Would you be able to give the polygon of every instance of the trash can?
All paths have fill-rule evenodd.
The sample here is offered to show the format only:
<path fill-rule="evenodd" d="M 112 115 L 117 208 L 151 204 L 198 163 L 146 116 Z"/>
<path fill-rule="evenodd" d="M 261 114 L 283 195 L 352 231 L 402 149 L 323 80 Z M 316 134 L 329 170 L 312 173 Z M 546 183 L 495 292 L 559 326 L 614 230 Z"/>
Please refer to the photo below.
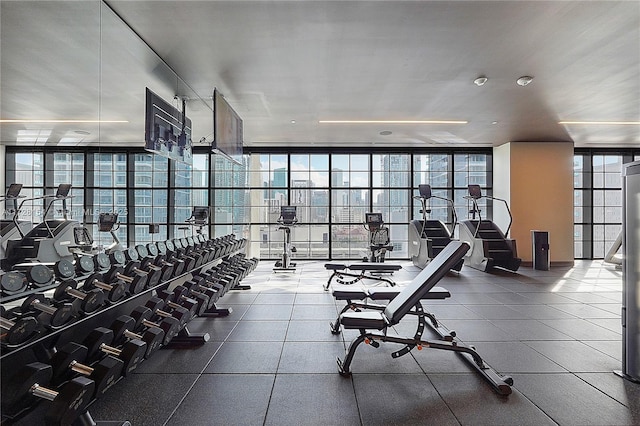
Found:
<path fill-rule="evenodd" d="M 550 266 L 549 245 L 549 235 L 548 231 L 531 230 L 532 238 L 532 253 L 533 258 L 532 260 L 534 270 L 549 270 Z"/>

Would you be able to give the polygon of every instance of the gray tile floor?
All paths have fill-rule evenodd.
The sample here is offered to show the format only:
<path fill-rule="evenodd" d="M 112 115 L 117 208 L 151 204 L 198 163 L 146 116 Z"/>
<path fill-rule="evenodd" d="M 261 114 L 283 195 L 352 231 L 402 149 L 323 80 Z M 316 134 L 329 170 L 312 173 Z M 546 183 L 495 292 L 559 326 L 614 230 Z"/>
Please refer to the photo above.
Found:
<path fill-rule="evenodd" d="M 263 262 L 244 282 L 252 286 L 252 290 L 227 293 L 219 305 L 233 307 L 233 313 L 227 318 L 196 319 L 188 326 L 192 332 L 208 332 L 212 339 L 199 349 L 161 351 L 89 408 L 95 420 L 129 420 L 134 425 L 432 425 L 546 425 L 609 425 L 640 424 L 640 387 L 613 375 L 612 370 L 621 368 L 621 273 L 598 262 L 577 262 L 573 268 L 554 268 L 546 272 L 523 268 L 516 274 L 505 273 L 487 274 L 464 267 L 459 275 L 452 274 L 439 283 L 453 294 L 449 299 L 425 304 L 447 328 L 456 330 L 459 339 L 474 346 L 493 368 L 514 378 L 514 392 L 502 398 L 454 354 L 427 348 L 393 360 L 389 354 L 400 346 L 386 343 L 377 349 L 362 344 L 355 355 L 352 378 L 339 376 L 335 361 L 356 334 L 350 330 L 333 336 L 328 327 L 343 305 L 321 288 L 329 276 L 322 262 L 299 262 L 296 273 L 272 273 L 273 262 Z M 401 287 L 420 271 L 407 262 L 401 262 L 404 268 L 393 276 Z M 411 324 L 399 324 L 400 332 L 411 333 Z"/>

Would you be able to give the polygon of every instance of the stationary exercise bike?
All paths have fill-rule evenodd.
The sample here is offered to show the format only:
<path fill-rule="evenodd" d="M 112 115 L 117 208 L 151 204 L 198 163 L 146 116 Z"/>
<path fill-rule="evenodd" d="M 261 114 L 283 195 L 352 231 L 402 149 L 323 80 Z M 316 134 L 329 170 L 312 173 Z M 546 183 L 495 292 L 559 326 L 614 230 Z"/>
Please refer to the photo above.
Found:
<path fill-rule="evenodd" d="M 283 271 L 295 271 L 297 263 L 291 262 L 292 253 L 297 251 L 291 242 L 291 228 L 298 222 L 296 214 L 296 206 L 281 206 L 281 213 L 276 222 L 280 225 L 277 230 L 282 230 L 284 234 L 284 246 L 281 260 L 278 260 L 273 268 L 274 272 Z"/>
<path fill-rule="evenodd" d="M 421 205 L 422 220 L 412 220 L 409 225 L 410 255 L 412 261 L 414 265 L 422 269 L 439 253 L 452 241 L 455 228 L 457 224 L 457 215 L 454 206 L 453 201 L 447 198 L 433 195 L 431 190 L 431 186 L 427 184 L 419 184 L 419 195 L 412 198 L 420 201 Z M 452 213 L 452 224 L 450 230 L 441 220 L 428 218 L 432 211 L 431 199 L 438 199 L 446 202 L 447 206 L 441 208 L 450 209 Z M 456 271 L 460 271 L 463 265 L 462 259 L 452 269 Z"/>
<path fill-rule="evenodd" d="M 192 229 L 191 236 L 194 237 L 198 234 L 203 234 L 203 230 L 208 223 L 209 215 L 210 210 L 208 206 L 194 206 L 191 216 L 184 221 L 191 225 Z"/>
<path fill-rule="evenodd" d="M 380 263 L 384 262 L 386 253 L 394 250 L 390 242 L 389 229 L 384 226 L 384 222 L 382 218 L 382 213 L 365 213 L 365 219 L 364 228 L 368 231 L 369 237 L 369 245 L 367 254 L 363 258 L 363 262 L 369 262 Z"/>

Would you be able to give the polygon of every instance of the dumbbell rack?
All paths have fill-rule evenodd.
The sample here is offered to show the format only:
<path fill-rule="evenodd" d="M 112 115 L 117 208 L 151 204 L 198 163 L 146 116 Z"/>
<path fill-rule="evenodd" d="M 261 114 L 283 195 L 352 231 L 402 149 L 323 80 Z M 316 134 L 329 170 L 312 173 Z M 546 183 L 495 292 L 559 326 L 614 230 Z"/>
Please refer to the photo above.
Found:
<path fill-rule="evenodd" d="M 47 362 L 58 347 L 70 342 L 79 340 L 79 336 L 85 336 L 98 326 L 111 323 L 120 315 L 130 312 L 137 307 L 144 304 L 155 294 L 161 291 L 175 287 L 185 282 L 201 271 L 205 271 L 234 256 L 244 251 L 244 245 L 239 244 L 229 252 L 225 251 L 204 263 L 190 270 L 185 270 L 181 274 L 122 300 L 111 304 L 93 313 L 82 315 L 74 321 L 54 330 L 49 330 L 44 334 L 37 336 L 26 342 L 12 347 L 7 345 L 3 346 L 0 353 L 0 365 L 3 377 L 8 377 L 24 365 L 34 362 Z M 187 347 L 201 345 L 210 339 L 208 334 L 191 334 L 185 326 L 168 347 Z M 57 285 L 53 285 L 32 289 L 20 294 L 3 297 L 0 302 L 5 303 L 27 297 L 32 294 L 41 293 L 54 289 Z M 2 413 L 0 424 L 10 424 L 22 418 L 30 413 L 34 407 L 30 407 L 17 413 Z M 118 424 L 124 426 L 129 422 L 94 422 L 88 411 L 79 420 L 81 424 L 113 425 Z M 220 238 L 229 240 L 230 235 Z"/>

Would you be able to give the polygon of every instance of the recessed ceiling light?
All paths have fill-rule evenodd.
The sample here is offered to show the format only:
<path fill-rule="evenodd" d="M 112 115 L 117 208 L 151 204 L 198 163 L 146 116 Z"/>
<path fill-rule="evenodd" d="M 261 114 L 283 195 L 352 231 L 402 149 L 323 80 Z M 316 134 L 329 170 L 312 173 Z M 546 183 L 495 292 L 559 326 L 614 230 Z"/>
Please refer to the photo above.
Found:
<path fill-rule="evenodd" d="M 90 132 L 82 130 L 75 130 L 74 133 L 81 135 L 90 135 Z"/>
<path fill-rule="evenodd" d="M 44 120 L 30 119 L 0 119 L 0 123 L 129 123 L 129 121 L 123 120 L 50 120 L 42 119 Z"/>
<path fill-rule="evenodd" d="M 469 121 L 455 120 L 319 120 L 318 123 L 325 124 L 467 124 Z"/>
<path fill-rule="evenodd" d="M 393 134 L 392 133 L 392 131 L 384 130 L 386 131 L 382 131 L 378 134 L 385 136 Z"/>
<path fill-rule="evenodd" d="M 296 120 L 291 120 L 290 123 L 292 124 L 296 124 Z"/>
<path fill-rule="evenodd" d="M 640 121 L 559 121 L 558 124 L 574 124 L 595 125 L 640 125 Z"/>
<path fill-rule="evenodd" d="M 518 78 L 516 82 L 519 86 L 526 86 L 532 82 L 533 78 L 534 77 L 528 76 L 523 76 L 519 78 Z"/>
<path fill-rule="evenodd" d="M 474 84 L 478 86 L 483 86 L 488 80 L 488 78 L 484 76 L 480 76 L 473 81 Z"/>
<path fill-rule="evenodd" d="M 492 121 L 492 123 L 490 124 L 494 125 L 498 124 L 498 121 Z"/>

